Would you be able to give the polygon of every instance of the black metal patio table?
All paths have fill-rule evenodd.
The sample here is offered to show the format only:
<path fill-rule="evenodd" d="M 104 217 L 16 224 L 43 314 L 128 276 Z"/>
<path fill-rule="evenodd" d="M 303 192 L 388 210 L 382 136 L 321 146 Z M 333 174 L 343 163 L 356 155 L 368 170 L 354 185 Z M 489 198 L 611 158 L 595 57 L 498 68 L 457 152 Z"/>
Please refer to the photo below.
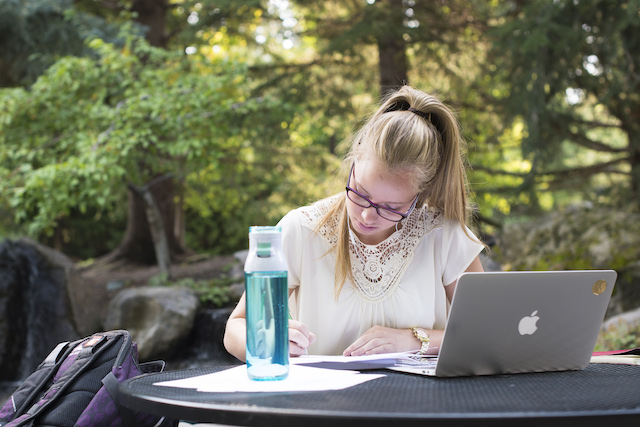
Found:
<path fill-rule="evenodd" d="M 347 389 L 335 391 L 256 393 L 243 392 L 227 393 L 198 392 L 197 390 L 158 386 L 153 383 L 208 374 L 231 367 L 214 367 L 175 371 L 140 376 L 122 383 L 120 387 L 120 401 L 126 406 L 137 410 L 187 421 L 252 426 L 302 426 L 329 425 L 333 427 L 360 424 L 371 426 L 409 425 L 442 426 L 512 426 L 601 426 L 606 422 L 627 423 L 631 426 L 640 425 L 640 366 L 604 364 L 592 364 L 582 371 L 573 371 L 449 378 L 435 378 L 386 370 L 366 371 L 385 374 L 385 376 Z"/>

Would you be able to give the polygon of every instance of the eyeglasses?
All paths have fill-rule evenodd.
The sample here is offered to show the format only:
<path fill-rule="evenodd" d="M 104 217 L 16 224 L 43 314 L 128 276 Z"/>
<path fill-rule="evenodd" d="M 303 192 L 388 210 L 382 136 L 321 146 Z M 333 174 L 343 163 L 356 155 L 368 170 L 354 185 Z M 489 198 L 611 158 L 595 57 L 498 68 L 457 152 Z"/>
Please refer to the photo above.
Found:
<path fill-rule="evenodd" d="M 404 213 L 376 204 L 371 201 L 371 200 L 350 187 L 350 180 L 352 175 L 354 175 L 354 171 L 355 163 L 353 163 L 346 187 L 346 194 L 349 199 L 358 206 L 364 208 L 374 207 L 378 215 L 387 220 L 394 222 L 399 222 L 410 214 L 416 205 L 420 194 L 417 195 L 408 211 Z"/>

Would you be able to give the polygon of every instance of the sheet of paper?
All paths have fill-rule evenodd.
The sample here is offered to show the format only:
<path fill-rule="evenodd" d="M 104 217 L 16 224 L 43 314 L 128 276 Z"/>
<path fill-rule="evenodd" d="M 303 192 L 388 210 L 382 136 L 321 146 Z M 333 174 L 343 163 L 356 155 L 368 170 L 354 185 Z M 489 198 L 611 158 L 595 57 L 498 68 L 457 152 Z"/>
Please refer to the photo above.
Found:
<path fill-rule="evenodd" d="M 600 355 L 598 356 L 594 356 L 590 359 L 590 363 L 598 363 L 621 364 L 636 365 L 640 365 L 640 355 Z"/>
<path fill-rule="evenodd" d="M 159 382 L 153 385 L 195 389 L 202 392 L 280 392 L 334 390 L 343 389 L 385 376 L 381 374 L 374 375 L 368 374 L 361 374 L 355 371 L 345 370 L 334 370 L 294 365 L 290 365 L 289 375 L 286 379 L 278 381 L 254 381 L 249 379 L 247 374 L 246 365 L 244 365 L 215 373 L 178 380 Z"/>
<path fill-rule="evenodd" d="M 290 364 L 309 366 L 321 368 L 336 369 L 365 370 L 370 369 L 379 369 L 399 365 L 418 364 L 426 359 L 430 359 L 430 356 L 418 356 L 414 353 L 399 352 L 401 353 L 388 353 L 360 356 L 330 356 L 310 355 L 290 358 Z"/>

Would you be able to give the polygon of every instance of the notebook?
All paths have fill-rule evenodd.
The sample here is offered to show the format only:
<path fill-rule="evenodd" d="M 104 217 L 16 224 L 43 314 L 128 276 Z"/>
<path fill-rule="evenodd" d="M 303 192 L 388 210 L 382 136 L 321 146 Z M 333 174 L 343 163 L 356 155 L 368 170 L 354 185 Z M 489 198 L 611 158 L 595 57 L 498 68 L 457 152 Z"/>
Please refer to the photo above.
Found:
<path fill-rule="evenodd" d="M 440 377 L 447 377 L 572 370 L 579 370 L 588 366 L 607 309 L 617 276 L 614 270 L 587 270 L 583 271 L 536 271 L 464 273 L 460 278 L 456 287 L 438 358 L 413 366 L 397 366 L 390 369 Z"/>

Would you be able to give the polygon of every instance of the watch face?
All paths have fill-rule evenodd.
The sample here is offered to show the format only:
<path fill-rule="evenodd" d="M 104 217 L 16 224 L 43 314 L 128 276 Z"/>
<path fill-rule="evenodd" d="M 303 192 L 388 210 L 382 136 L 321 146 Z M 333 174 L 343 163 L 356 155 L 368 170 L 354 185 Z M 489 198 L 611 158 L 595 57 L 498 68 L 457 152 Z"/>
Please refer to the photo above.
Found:
<path fill-rule="evenodd" d="M 428 336 L 428 335 L 425 331 L 421 329 L 417 329 L 416 332 L 419 337 L 425 340 L 430 338 Z"/>

